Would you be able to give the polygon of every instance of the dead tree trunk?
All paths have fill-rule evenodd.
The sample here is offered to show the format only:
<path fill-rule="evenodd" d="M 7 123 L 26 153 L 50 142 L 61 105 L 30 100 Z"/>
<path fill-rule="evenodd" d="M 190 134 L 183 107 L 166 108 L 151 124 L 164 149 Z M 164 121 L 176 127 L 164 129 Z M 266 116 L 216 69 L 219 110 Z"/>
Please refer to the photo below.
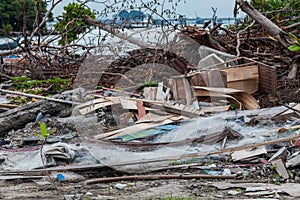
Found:
<path fill-rule="evenodd" d="M 288 47 L 290 42 L 289 43 L 290 38 L 288 34 L 281 29 L 275 24 L 261 13 L 251 6 L 247 1 L 243 0 L 237 0 L 237 4 L 240 6 L 241 10 L 248 14 L 248 15 L 260 24 L 268 33 L 279 41 L 284 47 Z"/>
<path fill-rule="evenodd" d="M 8 111 L 0 114 L 0 137 L 4 136 L 5 134 L 6 133 L 13 129 L 16 129 L 24 127 L 27 123 L 32 122 L 34 121 L 36 117 L 39 112 L 45 113 L 49 113 L 50 115 L 54 115 L 60 112 L 61 110 L 70 108 L 70 106 L 58 103 L 52 102 L 43 101 L 40 101 L 33 103 L 14 109 Z"/>

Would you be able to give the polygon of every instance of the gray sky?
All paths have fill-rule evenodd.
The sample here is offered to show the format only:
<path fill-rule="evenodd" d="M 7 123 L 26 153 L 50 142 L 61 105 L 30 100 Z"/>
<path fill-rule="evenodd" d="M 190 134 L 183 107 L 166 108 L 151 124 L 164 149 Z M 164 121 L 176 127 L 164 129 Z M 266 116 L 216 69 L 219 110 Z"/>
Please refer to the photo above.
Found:
<path fill-rule="evenodd" d="M 177 9 L 178 14 L 186 15 L 188 17 L 212 17 L 213 12 L 211 7 L 217 8 L 217 16 L 220 17 L 232 17 L 233 15 L 233 9 L 235 0 L 185 0 L 187 2 L 183 4 L 184 0 L 181 0 L 178 4 Z M 54 11 L 54 16 L 60 15 L 63 11 L 63 7 L 69 3 L 75 1 L 73 0 L 63 0 L 63 1 L 59 6 L 58 5 Z M 98 9 L 96 10 L 100 11 L 104 8 L 102 4 L 96 3 L 92 3 L 88 5 L 93 9 Z M 112 2 L 111 3 L 115 1 L 113 0 L 108 0 Z M 145 3 L 148 0 L 144 0 Z M 163 2 L 163 0 L 158 1 Z M 173 1 L 177 1 L 179 0 L 175 0 Z M 168 2 L 168 0 L 165 1 Z M 101 1 L 103 0 L 98 0 Z"/>

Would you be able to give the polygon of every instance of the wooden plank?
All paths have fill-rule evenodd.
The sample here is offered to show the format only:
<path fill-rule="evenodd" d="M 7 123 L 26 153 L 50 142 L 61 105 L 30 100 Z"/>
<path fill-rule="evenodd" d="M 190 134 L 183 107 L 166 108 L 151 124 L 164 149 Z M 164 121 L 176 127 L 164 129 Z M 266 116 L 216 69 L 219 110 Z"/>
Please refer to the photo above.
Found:
<path fill-rule="evenodd" d="M 100 108 L 101 108 L 115 104 L 121 103 L 120 102 L 119 97 L 106 97 L 104 98 L 99 98 L 91 100 L 81 104 L 77 105 L 73 110 L 77 112 L 77 110 L 80 114 L 84 115 L 94 111 Z"/>
<path fill-rule="evenodd" d="M 260 92 L 264 92 L 268 93 L 275 94 L 277 90 L 277 71 L 276 67 L 266 65 L 258 62 L 259 70 L 259 75 L 260 79 L 259 84 L 259 88 Z"/>
<path fill-rule="evenodd" d="M 225 71 L 213 70 L 205 70 L 207 71 L 202 71 L 195 74 L 195 73 L 190 74 L 186 75 L 186 79 L 187 77 L 191 83 L 191 85 L 195 86 L 214 87 L 219 87 L 226 88 L 227 86 L 227 76 Z"/>
<path fill-rule="evenodd" d="M 267 152 L 264 146 L 262 146 L 257 148 L 251 149 L 246 149 L 242 150 L 234 151 L 231 156 L 233 160 L 233 161 L 237 161 L 241 160 L 255 156 L 263 154 L 266 154 Z"/>
<path fill-rule="evenodd" d="M 12 104 L 1 104 L 0 102 L 0 108 L 7 108 L 11 109 L 19 107 L 18 105 Z"/>
<path fill-rule="evenodd" d="M 279 175 L 285 179 L 288 179 L 289 177 L 289 175 L 282 160 L 280 159 L 278 159 L 271 162 L 275 167 L 276 165 L 276 170 Z"/>
<path fill-rule="evenodd" d="M 258 65 L 251 65 L 253 66 L 237 67 L 229 68 L 220 70 L 227 73 L 227 87 L 245 91 L 246 92 L 250 94 L 252 94 L 258 91 L 259 89 L 259 78 Z"/>
<path fill-rule="evenodd" d="M 223 69 L 219 70 L 221 71 L 225 71 L 227 74 L 227 82 L 241 81 L 244 80 L 253 79 L 257 79 L 259 78 L 258 65 L 250 65 L 252 66 L 239 67 L 235 67 Z"/>
<path fill-rule="evenodd" d="M 9 180 L 24 179 L 39 179 L 48 177 L 46 176 L 31 176 L 15 175 L 11 175 L 7 176 L 0 176 L 0 180 Z"/>
<path fill-rule="evenodd" d="M 233 88 L 237 89 L 242 90 L 250 94 L 254 94 L 254 93 L 258 92 L 258 88 L 259 82 L 257 78 L 257 80 L 253 79 L 253 80 L 242 81 L 238 81 L 232 82 L 227 83 L 227 87 L 229 88 Z"/>
<path fill-rule="evenodd" d="M 165 99 L 164 98 L 163 83 L 164 82 L 159 82 L 158 84 L 156 96 L 156 100 L 160 101 L 164 101 Z"/>
<path fill-rule="evenodd" d="M 132 110 L 138 110 L 137 103 L 137 101 L 139 101 L 142 99 L 132 99 L 120 98 L 119 101 L 121 104 L 123 109 Z M 153 110 L 155 109 L 148 108 L 144 108 L 147 110 Z"/>
<path fill-rule="evenodd" d="M 108 100 L 104 98 L 96 98 L 98 99 L 94 99 L 81 104 L 75 107 L 79 109 L 87 106 L 93 105 L 99 103 L 101 103 L 109 101 L 110 100 Z"/>
<path fill-rule="evenodd" d="M 259 91 L 261 92 L 272 93 L 272 94 L 276 93 L 277 89 L 277 71 L 276 67 L 272 66 L 269 66 L 264 64 L 245 57 L 239 57 L 241 58 L 237 58 L 230 60 L 229 60 L 223 63 L 219 63 L 213 66 L 210 66 L 209 69 L 213 69 L 218 67 L 219 66 L 226 65 L 228 68 L 225 69 L 238 68 L 243 68 L 249 66 L 257 65 L 258 66 L 259 80 Z M 194 72 L 189 74 L 189 75 L 193 75 L 194 74 L 199 73 L 200 70 L 198 70 Z M 236 64 L 238 61 L 238 65 Z M 224 70 L 224 69 L 225 68 L 221 69 Z"/>
<path fill-rule="evenodd" d="M 235 89 L 229 88 L 218 88 L 202 87 L 194 86 L 194 92 L 197 97 L 207 96 L 208 97 L 220 97 L 228 99 L 234 103 L 234 104 L 238 105 L 242 104 L 245 109 L 249 109 L 249 110 L 253 109 L 257 109 L 260 108 L 260 107 L 255 98 L 251 95 L 243 91 Z"/>
<path fill-rule="evenodd" d="M 171 77 L 171 79 L 169 82 L 172 88 L 174 98 L 176 102 L 179 102 L 186 105 L 191 105 L 194 100 L 195 100 L 195 95 L 194 97 L 193 91 L 190 84 L 189 83 L 188 79 L 187 79 L 183 76 L 173 76 L 175 77 Z"/>
<path fill-rule="evenodd" d="M 81 109 L 79 109 L 79 112 L 83 115 L 87 114 L 101 108 L 115 104 L 115 103 L 111 101 L 107 101 L 107 102 L 100 103 L 93 105 L 91 105 L 85 108 Z"/>
<path fill-rule="evenodd" d="M 288 167 L 294 167 L 300 164 L 300 155 L 298 155 L 290 159 L 286 162 L 286 167 L 290 168 Z"/>
<path fill-rule="evenodd" d="M 150 100 L 155 100 L 155 99 L 157 92 L 157 87 L 145 87 L 144 90 L 143 94 L 145 98 L 145 99 Z"/>
<path fill-rule="evenodd" d="M 149 112 L 149 113 L 137 121 L 136 120 L 135 124 L 144 123 L 160 122 L 170 118 L 174 116 L 172 115 L 165 115 L 163 116 L 159 115 Z"/>
<path fill-rule="evenodd" d="M 193 92 L 191 89 L 191 87 L 188 80 L 185 78 L 183 79 L 184 89 L 185 93 L 186 105 L 191 105 L 193 100 L 193 96 L 194 96 L 192 92 Z"/>

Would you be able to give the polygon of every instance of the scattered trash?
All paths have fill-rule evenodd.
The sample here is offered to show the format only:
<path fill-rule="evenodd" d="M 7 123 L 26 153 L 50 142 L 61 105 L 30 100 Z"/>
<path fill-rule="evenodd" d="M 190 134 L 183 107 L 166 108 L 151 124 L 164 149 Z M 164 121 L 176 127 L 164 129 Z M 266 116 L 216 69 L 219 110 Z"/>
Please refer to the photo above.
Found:
<path fill-rule="evenodd" d="M 65 179 L 64 175 L 59 173 L 59 174 L 56 175 L 56 179 L 59 181 L 64 181 Z"/>
<path fill-rule="evenodd" d="M 282 101 L 280 88 L 284 83 L 280 69 L 272 62 L 279 57 L 271 56 L 254 43 L 249 48 L 255 48 L 252 58 L 242 57 L 250 50 L 237 46 L 234 52 L 227 42 L 221 45 L 212 39 L 211 35 L 205 28 L 187 27 L 180 33 L 192 38 L 199 43 L 196 49 L 198 55 L 188 61 L 180 55 L 180 49 L 175 53 L 159 49 L 148 48 L 119 53 L 116 60 L 111 62 L 104 71 L 94 71 L 92 64 L 98 65 L 97 59 L 88 57 L 85 65 L 91 66 L 89 73 L 84 73 L 75 66 L 70 73 L 83 73 L 80 81 L 72 86 L 77 89 L 66 91 L 51 97 L 10 90 L 8 80 L 5 85 L 0 85 L 0 144 L 1 148 L 0 157 L 1 180 L 5 181 L 22 180 L 33 181 L 40 187 L 53 184 L 53 178 L 59 186 L 79 182 L 85 185 L 97 184 L 102 190 L 104 183 L 110 183 L 109 187 L 105 186 L 105 195 L 117 191 L 131 189 L 131 182 L 152 181 L 155 187 L 160 187 L 161 182 L 167 180 L 185 181 L 192 184 L 184 187 L 197 192 L 200 187 L 212 187 L 218 190 L 226 190 L 225 194 L 236 196 L 281 198 L 282 194 L 294 198 L 299 198 L 300 176 L 298 170 L 300 163 L 300 105 L 297 100 L 299 89 L 293 92 L 285 91 L 295 96 L 291 102 Z M 42 69 L 40 73 L 46 78 L 54 74 L 67 75 L 68 68 L 58 69 L 52 70 Z M 27 103 L 16 105 L 10 100 L 9 95 L 27 98 Z M 25 58 L 12 55 L 8 58 L 4 57 L 5 64 L 20 62 Z M 40 123 L 44 123 L 49 137 L 40 139 Z M 94 193 L 82 186 L 82 193 L 87 198 L 94 198 Z M 170 68 L 171 72 L 152 67 L 153 62 Z M 83 195 L 68 193 L 64 199 L 80 199 Z M 249 31 L 244 43 L 251 39 L 252 32 Z M 137 65 L 146 66 L 146 69 L 136 69 Z M 280 55 L 280 65 L 286 61 Z M 264 37 L 267 42 L 276 39 Z M 6 75 L 1 75 L 0 78 L 11 79 Z M 268 58 L 261 61 L 260 54 Z M 225 195 L 216 194 L 223 199 Z M 265 100 L 271 105 L 266 107 Z M 204 183 L 200 179 L 209 179 Z M 44 89 L 48 91 L 53 85 Z M 237 38 L 235 43 L 243 38 Z M 161 75 L 161 81 L 157 74 Z"/>
<path fill-rule="evenodd" d="M 124 189 L 127 185 L 127 184 L 118 183 L 114 185 L 114 187 L 120 190 Z"/>

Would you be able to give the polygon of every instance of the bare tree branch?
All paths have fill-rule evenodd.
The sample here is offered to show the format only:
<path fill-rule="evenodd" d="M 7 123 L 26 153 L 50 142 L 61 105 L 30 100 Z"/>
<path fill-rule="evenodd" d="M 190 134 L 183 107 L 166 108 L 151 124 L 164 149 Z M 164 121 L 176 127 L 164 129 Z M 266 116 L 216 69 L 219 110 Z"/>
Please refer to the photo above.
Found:
<path fill-rule="evenodd" d="M 242 0 L 236 0 L 238 5 L 239 5 L 242 10 L 242 11 L 246 12 L 249 16 L 259 23 L 269 34 L 277 39 L 284 47 L 288 47 L 288 45 L 290 42 L 290 38 L 288 34 L 281 29 L 275 24 L 261 13 L 258 11 L 247 2 L 248 1 Z"/>

